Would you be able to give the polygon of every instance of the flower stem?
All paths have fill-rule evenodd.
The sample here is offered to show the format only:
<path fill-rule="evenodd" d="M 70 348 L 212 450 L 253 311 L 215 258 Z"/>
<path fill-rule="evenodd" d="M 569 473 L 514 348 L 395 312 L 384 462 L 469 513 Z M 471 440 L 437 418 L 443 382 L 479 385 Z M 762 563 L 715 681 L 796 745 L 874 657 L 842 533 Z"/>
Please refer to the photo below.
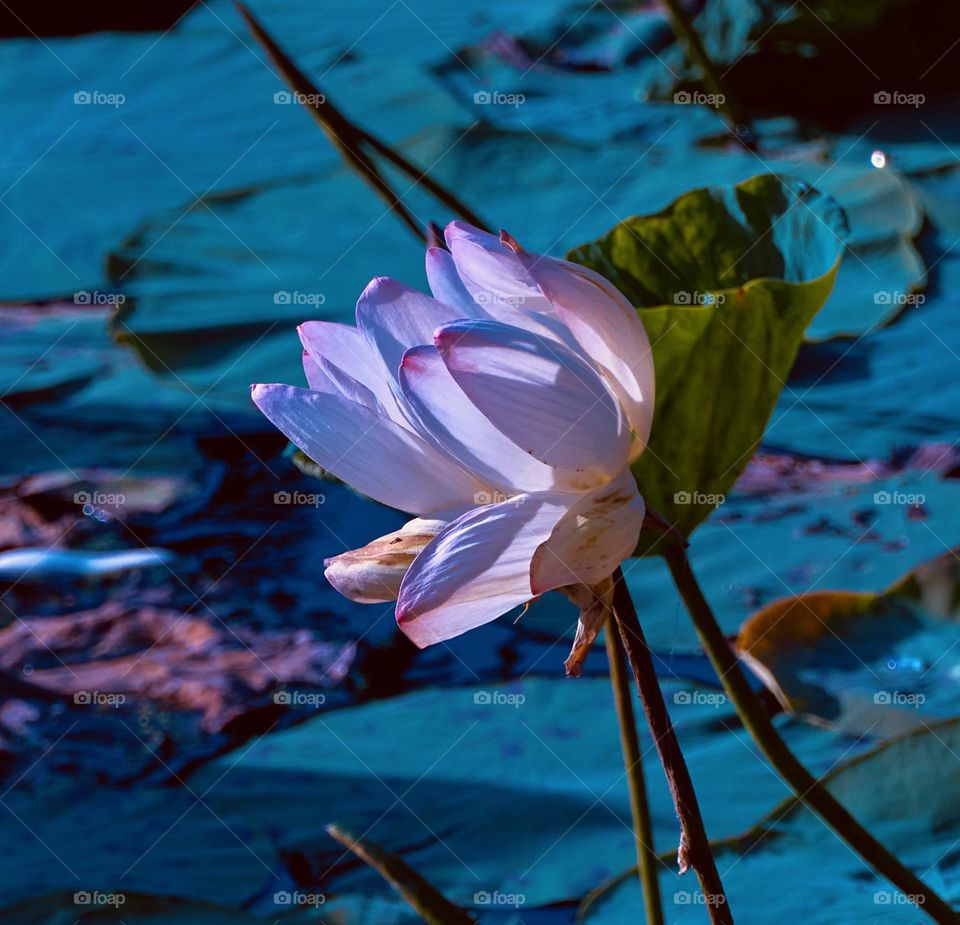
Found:
<path fill-rule="evenodd" d="M 720 111 L 731 128 L 735 130 L 742 125 L 746 125 L 746 121 L 737 104 L 732 98 L 728 89 L 725 90 L 717 68 L 706 49 L 691 16 L 684 7 L 682 0 L 664 0 L 670 15 L 674 31 L 684 46 L 689 57 L 700 69 L 702 82 L 707 91 L 717 97 Z M 750 148 L 755 147 L 752 142 L 741 139 L 741 143 Z"/>
<path fill-rule="evenodd" d="M 643 707 L 667 780 L 681 828 L 681 839 L 678 855 L 681 873 L 692 866 L 696 872 L 711 920 L 714 925 L 732 925 L 733 920 L 708 840 L 693 785 L 660 689 L 650 651 L 647 645 L 622 572 L 619 568 L 614 575 L 613 610 L 626 655 L 634 674 Z"/>
<path fill-rule="evenodd" d="M 320 91 L 280 47 L 242 2 L 235 3 L 255 39 L 263 47 L 278 73 L 295 93 L 297 100 L 304 104 L 349 166 L 362 178 L 422 242 L 426 242 L 426 234 L 418 219 L 402 201 L 405 196 L 396 193 L 371 157 L 372 153 L 378 153 L 413 180 L 413 187 L 422 186 L 442 204 L 475 226 L 486 229 L 482 220 L 450 190 L 421 170 L 398 151 L 355 123 L 334 105 L 328 96 Z"/>
<path fill-rule="evenodd" d="M 654 847 L 651 819 L 637 734 L 625 651 L 618 630 L 610 619 L 604 632 L 608 657 L 611 683 L 619 722 L 621 743 L 628 783 L 639 876 L 643 892 L 647 925 L 663 925 L 664 921 L 658 877 L 659 860 Z"/>
<path fill-rule="evenodd" d="M 706 652 L 742 722 L 768 760 L 801 801 L 814 812 L 865 861 L 906 895 L 917 897 L 917 907 L 938 923 L 957 923 L 960 918 L 950 905 L 902 863 L 882 844 L 866 831 L 830 793 L 828 789 L 804 767 L 783 741 L 759 700 L 755 696 L 694 575 L 684 549 L 672 546 L 665 554 L 674 581 L 692 618 Z"/>

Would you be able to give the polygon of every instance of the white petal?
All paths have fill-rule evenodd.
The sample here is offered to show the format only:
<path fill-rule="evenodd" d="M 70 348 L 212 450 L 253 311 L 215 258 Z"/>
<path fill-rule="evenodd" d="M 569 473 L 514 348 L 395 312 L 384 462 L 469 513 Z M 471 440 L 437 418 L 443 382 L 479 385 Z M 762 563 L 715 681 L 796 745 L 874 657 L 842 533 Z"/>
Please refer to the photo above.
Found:
<path fill-rule="evenodd" d="M 488 316 L 503 323 L 526 328 L 539 334 L 549 341 L 557 341 L 575 349 L 580 348 L 561 320 L 554 316 L 552 306 L 540 290 L 538 284 L 516 251 L 501 242 L 500 238 L 461 222 L 452 222 L 445 228 L 445 236 L 461 283 Z"/>
<path fill-rule="evenodd" d="M 569 334 L 583 352 L 609 372 L 635 435 L 632 459 L 639 455 L 648 440 L 654 404 L 654 366 L 648 338 L 636 310 L 610 282 L 592 270 L 568 262 L 526 252 L 462 222 L 452 222 L 444 232 L 459 274 L 473 298 L 484 306 L 492 317 L 510 324 L 518 324 L 573 346 Z M 511 317 L 507 309 L 511 306 L 527 317 L 522 323 Z"/>
<path fill-rule="evenodd" d="M 511 493 L 548 490 L 554 486 L 555 474 L 552 468 L 524 451 L 501 431 L 468 399 L 450 373 L 436 348 L 431 345 L 412 349 L 405 354 L 400 368 L 400 382 L 404 397 L 425 432 L 429 433 L 445 451 L 462 463 L 465 468 L 498 490 Z"/>
<path fill-rule="evenodd" d="M 393 420 L 405 424 L 382 365 L 367 341 L 358 329 L 352 326 L 334 322 L 312 321 L 299 325 L 298 332 L 303 346 L 318 368 L 342 395 L 369 407 L 381 409 Z M 312 388 L 319 388 L 311 383 Z"/>
<path fill-rule="evenodd" d="M 455 221 L 445 227 L 445 238 L 463 284 L 477 302 L 486 306 L 520 306 L 529 311 L 548 311 L 550 306 L 516 252 L 502 243 L 497 236 L 479 230 L 463 222 Z"/>
<path fill-rule="evenodd" d="M 532 587 L 536 594 L 572 585 L 594 586 L 612 574 L 621 563 L 635 551 L 644 517 L 645 507 L 630 470 L 626 468 L 621 474 L 602 487 L 582 495 L 558 524 L 549 539 L 537 551 L 533 560 Z"/>
<path fill-rule="evenodd" d="M 450 252 L 440 247 L 430 247 L 426 254 L 426 272 L 432 295 L 437 300 L 458 309 L 462 313 L 460 317 L 482 317 L 482 313 L 458 275 L 456 265 Z"/>
<path fill-rule="evenodd" d="M 357 326 L 378 356 L 389 381 L 396 381 L 403 354 L 412 347 L 433 343 L 435 330 L 443 324 L 464 317 L 459 309 L 436 300 L 389 278 L 380 277 L 373 280 L 362 293 L 357 304 Z"/>
<path fill-rule="evenodd" d="M 547 539 L 567 508 L 566 496 L 554 492 L 520 496 L 514 500 L 486 506 L 469 511 L 447 526 L 413 563 L 402 584 L 397 606 L 397 620 L 402 631 L 420 648 L 449 639 L 490 621 L 531 599 L 530 566 L 535 549 Z"/>
<path fill-rule="evenodd" d="M 532 456 L 560 470 L 559 479 L 565 487 L 586 490 L 603 482 L 623 468 L 629 455 L 630 433 L 620 405 L 591 366 L 564 346 L 548 342 L 525 330 L 489 321 L 463 321 L 445 325 L 437 331 L 436 344 L 451 374 L 471 402 L 505 434 Z"/>
<path fill-rule="evenodd" d="M 304 351 L 302 357 L 302 361 L 305 377 L 311 390 L 335 393 L 339 391 L 326 370 L 318 364 L 308 352 Z"/>
<path fill-rule="evenodd" d="M 417 514 L 423 514 L 467 506 L 484 487 L 417 435 L 371 409 L 335 394 L 281 385 L 258 385 L 253 388 L 252 399 L 271 422 L 314 461 L 362 493 L 389 506 Z"/>
<path fill-rule="evenodd" d="M 637 311 L 611 283 L 595 272 L 571 263 L 523 253 L 520 258 L 539 288 L 548 299 L 557 315 L 566 325 L 587 354 L 610 374 L 616 383 L 635 437 L 632 458 L 638 456 L 648 442 L 654 407 L 654 365 L 649 340 Z"/>

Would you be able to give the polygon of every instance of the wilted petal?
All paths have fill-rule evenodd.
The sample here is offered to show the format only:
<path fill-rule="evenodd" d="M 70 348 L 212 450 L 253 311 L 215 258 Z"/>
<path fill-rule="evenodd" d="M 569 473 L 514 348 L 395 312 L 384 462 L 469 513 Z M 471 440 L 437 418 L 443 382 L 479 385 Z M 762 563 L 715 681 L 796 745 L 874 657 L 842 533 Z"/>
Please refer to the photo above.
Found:
<path fill-rule="evenodd" d="M 335 394 L 281 385 L 258 385 L 253 387 L 253 400 L 270 421 L 315 462 L 369 497 L 395 508 L 417 514 L 424 514 L 472 504 L 474 496 L 485 487 L 420 437 L 373 410 Z"/>
<path fill-rule="evenodd" d="M 581 495 L 556 527 L 550 537 L 535 553 L 532 568 L 532 587 L 537 595 L 563 586 L 580 585 L 592 586 L 609 577 L 622 562 L 634 553 L 644 519 L 645 507 L 629 469 L 624 469 L 617 477 L 601 487 Z"/>
<path fill-rule="evenodd" d="M 461 321 L 445 325 L 437 331 L 436 344 L 449 371 L 468 398 L 501 431 L 530 455 L 562 471 L 563 485 L 581 490 L 597 485 L 622 469 L 629 454 L 630 436 L 623 410 L 595 371 L 585 361 L 558 343 L 545 344 L 542 338 L 528 331 L 491 321 Z"/>
<path fill-rule="evenodd" d="M 359 549 L 351 550 L 325 560 L 325 577 L 338 592 L 351 600 L 361 603 L 381 603 L 397 600 L 402 581 L 414 559 L 429 544 L 445 525 L 446 521 L 415 518 L 396 531 L 379 538 Z"/>
<path fill-rule="evenodd" d="M 397 618 L 400 628 L 420 648 L 449 639 L 493 620 L 533 597 L 530 580 L 531 561 L 536 548 L 546 540 L 566 510 L 568 497 L 558 493 L 519 495 L 516 499 L 471 510 L 448 525 L 414 562 L 402 584 L 397 606 Z"/>
<path fill-rule="evenodd" d="M 431 345 L 414 348 L 404 355 L 400 372 L 401 388 L 409 406 L 423 426 L 448 453 L 460 461 L 466 469 L 499 490 L 515 493 L 548 490 L 554 486 L 554 469 L 522 450 L 501 431 L 468 399 L 450 373 L 436 348 Z"/>
<path fill-rule="evenodd" d="M 560 589 L 580 610 L 576 633 L 570 654 L 564 663 L 567 675 L 571 677 L 579 677 L 582 672 L 582 666 L 600 630 L 610 621 L 608 631 L 615 632 L 619 630 L 611 624 L 614 581 L 608 577 L 594 586 L 576 585 Z"/>

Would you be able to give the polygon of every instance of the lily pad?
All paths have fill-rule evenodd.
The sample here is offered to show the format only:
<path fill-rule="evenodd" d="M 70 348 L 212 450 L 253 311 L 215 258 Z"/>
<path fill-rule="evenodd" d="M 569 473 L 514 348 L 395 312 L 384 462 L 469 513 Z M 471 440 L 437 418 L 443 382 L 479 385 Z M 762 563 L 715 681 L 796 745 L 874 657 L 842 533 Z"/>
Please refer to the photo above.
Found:
<path fill-rule="evenodd" d="M 846 168 L 839 163 L 814 173 L 813 179 L 825 193 L 833 196 L 843 208 L 849 220 L 846 254 L 838 274 L 835 288 L 824 310 L 815 317 L 807 331 L 806 340 L 818 342 L 838 338 L 857 338 L 888 325 L 905 311 L 924 300 L 915 297 L 926 285 L 926 266 L 914 242 L 924 221 L 924 213 L 917 191 L 903 175 L 892 169 Z"/>
<path fill-rule="evenodd" d="M 916 568 L 882 592 L 817 591 L 772 602 L 752 615 L 742 626 L 736 643 L 741 653 L 787 710 L 851 731 L 888 735 L 925 725 L 932 717 L 954 714 L 958 695 L 957 659 L 951 655 L 960 637 L 960 561 L 957 550 L 951 550 Z"/>
<path fill-rule="evenodd" d="M 570 258 L 607 276 L 639 309 L 653 348 L 657 379 L 656 411 L 649 447 L 633 467 L 647 502 L 687 535 L 719 505 L 757 448 L 807 328 L 830 294 L 839 265 L 847 223 L 836 202 L 801 182 L 768 174 L 755 177 L 730 188 L 702 189 L 687 194 L 657 215 L 628 219 L 599 240 L 572 250 Z"/>
<path fill-rule="evenodd" d="M 802 915 L 804 922 L 819 925 L 866 921 L 880 925 L 914 925 L 927 920 L 914 903 L 877 875 L 804 806 L 791 797 L 763 818 L 755 827 L 721 847 L 716 860 L 737 922 L 766 922 L 772 916 Z M 956 755 L 960 746 L 960 720 L 952 718 L 906 734 L 841 764 L 823 777 L 829 790 L 882 842 L 956 907 L 960 899 L 956 846 L 960 831 L 960 776 L 956 772 Z M 619 925 L 643 903 L 635 877 L 629 877 L 589 909 L 586 925 Z M 691 884 L 666 872 L 660 877 L 667 923 L 687 923 L 705 900 Z"/>
<path fill-rule="evenodd" d="M 343 851 L 323 830 L 334 820 L 388 847 L 452 901 L 468 907 L 483 906 L 477 894 L 523 895 L 525 908 L 577 898 L 631 862 L 633 851 L 628 798 L 609 683 L 604 677 L 571 683 L 559 678 L 466 688 L 432 689 L 348 709 L 319 711 L 297 727 L 266 735 L 202 767 L 177 788 L 140 786 L 137 791 L 84 787 L 67 772 L 36 790 L 21 782 L 4 800 L 63 859 L 63 867 L 9 814 L 0 817 L 0 849 L 19 853 L 23 873 L 4 882 L 2 896 L 7 903 L 60 888 L 107 889 L 122 881 L 126 889 L 241 907 L 255 913 L 276 912 L 273 893 L 293 887 L 336 895 L 385 896 L 389 891 L 378 875 Z M 718 837 L 735 835 L 785 797 L 786 789 L 757 754 L 720 693 L 669 683 L 666 696 L 697 787 L 710 833 Z M 640 733 L 658 847 L 676 849 L 678 823 L 646 729 Z M 824 730 L 791 721 L 784 732 L 794 748 L 817 770 L 826 769 L 847 746 Z M 88 820 L 108 816 L 112 825 L 92 828 Z"/>

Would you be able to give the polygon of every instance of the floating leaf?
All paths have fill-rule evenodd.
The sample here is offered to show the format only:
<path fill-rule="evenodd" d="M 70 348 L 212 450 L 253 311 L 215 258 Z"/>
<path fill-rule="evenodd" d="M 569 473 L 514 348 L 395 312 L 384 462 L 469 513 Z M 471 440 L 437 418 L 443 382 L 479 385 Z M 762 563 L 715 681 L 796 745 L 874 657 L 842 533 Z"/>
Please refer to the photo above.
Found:
<path fill-rule="evenodd" d="M 807 340 L 818 342 L 840 337 L 853 338 L 870 333 L 892 322 L 908 309 L 925 300 L 915 296 L 926 284 L 926 266 L 914 243 L 923 223 L 924 213 L 914 187 L 896 170 L 867 168 L 844 169 L 838 165 L 810 174 L 822 191 L 834 197 L 841 205 L 849 221 L 846 255 L 827 305 L 811 322 L 806 335 Z"/>
<path fill-rule="evenodd" d="M 639 308 L 653 348 L 657 380 L 656 410 L 649 447 L 633 468 L 647 502 L 688 535 L 722 500 L 757 448 L 810 321 L 824 304 L 836 279 L 846 228 L 844 215 L 836 203 L 803 182 L 765 174 L 731 187 L 702 189 L 684 195 L 659 214 L 628 219 L 599 240 L 572 250 L 570 258 L 605 275 Z"/>
<path fill-rule="evenodd" d="M 918 567 L 882 592 L 817 591 L 772 602 L 752 615 L 740 629 L 737 648 L 787 710 L 852 731 L 875 735 L 890 735 L 924 725 L 933 714 L 956 711 L 957 688 L 948 663 L 940 665 L 942 654 L 956 644 L 960 599 L 960 562 L 954 549 Z"/>
<path fill-rule="evenodd" d="M 913 925 L 926 920 L 913 902 L 872 871 L 808 809 L 791 796 L 740 837 L 722 843 L 717 860 L 736 921 L 764 922 L 802 912 L 805 925 L 834 925 L 839 922 L 867 921 L 884 925 Z M 956 847 L 960 831 L 960 776 L 956 772 L 956 756 L 960 749 L 960 718 L 935 723 L 887 742 L 828 771 L 822 778 L 830 791 L 873 834 L 955 906 L 960 899 L 956 869 Z M 620 925 L 642 902 L 636 877 L 627 877 L 588 909 L 587 925 Z M 688 883 L 667 872 L 660 877 L 667 923 L 680 925 L 691 920 L 691 907 L 703 904 L 703 899 Z"/>
<path fill-rule="evenodd" d="M 294 876 L 303 890 L 321 890 L 328 895 L 390 895 L 379 877 L 323 834 L 330 819 L 339 819 L 390 849 L 457 904 L 484 906 L 482 894 L 523 897 L 524 911 L 550 903 L 575 900 L 635 858 L 628 796 L 608 678 L 584 678 L 574 684 L 557 677 L 507 685 L 428 689 L 343 710 L 322 709 L 295 727 L 273 732 L 207 764 L 186 779 L 190 789 L 144 785 L 123 792 L 123 813 L 117 816 L 118 790 L 93 787 L 72 775 L 54 787 L 15 788 L 5 801 L 90 886 L 122 882 L 130 891 L 175 892 L 187 898 L 259 910 Z M 736 835 L 787 795 L 787 789 L 757 756 L 744 731 L 728 728 L 734 713 L 718 692 L 667 682 L 667 696 L 712 836 Z M 0 850 L 16 851 L 26 874 L 3 884 L 2 901 L 11 902 L 59 888 L 76 888 L 77 878 L 59 864 L 46 864 L 47 850 L 9 814 L 0 818 Z M 640 732 L 650 786 L 654 831 L 658 847 L 676 846 L 678 823 L 645 727 Z M 813 767 L 822 768 L 837 758 L 838 748 L 831 733 L 795 722 L 787 733 L 790 743 Z M 110 815 L 111 826 L 90 827 L 89 820 Z M 130 866 L 155 843 L 147 863 Z M 203 794 L 208 811 L 197 805 L 194 794 Z"/>

